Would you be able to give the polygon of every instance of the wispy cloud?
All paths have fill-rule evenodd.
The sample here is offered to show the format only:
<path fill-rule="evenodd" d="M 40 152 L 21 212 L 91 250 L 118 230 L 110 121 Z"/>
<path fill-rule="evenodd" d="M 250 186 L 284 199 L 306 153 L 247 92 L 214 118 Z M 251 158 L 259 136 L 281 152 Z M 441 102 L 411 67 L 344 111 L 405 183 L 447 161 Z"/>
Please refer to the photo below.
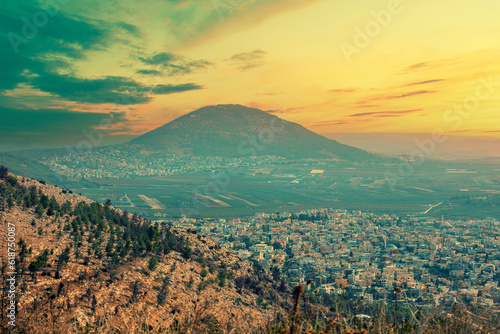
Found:
<path fill-rule="evenodd" d="M 337 93 L 347 93 L 354 92 L 357 90 L 353 89 L 330 89 L 332 90 L 328 90 L 328 92 Z"/>
<path fill-rule="evenodd" d="M 393 95 L 380 98 L 382 100 L 386 100 L 401 99 L 407 97 L 416 95 L 429 94 L 437 93 L 437 91 L 435 90 L 417 90 L 419 91 L 411 92 L 399 95 Z"/>
<path fill-rule="evenodd" d="M 166 75 L 172 76 L 190 74 L 196 71 L 206 69 L 214 65 L 212 62 L 203 59 L 197 60 L 193 60 L 183 56 L 171 53 L 164 52 L 153 55 L 149 57 L 139 57 L 139 60 L 145 64 L 158 66 Z"/>
<path fill-rule="evenodd" d="M 274 96 L 282 94 L 284 92 L 266 92 L 262 93 L 256 93 L 257 96 Z"/>
<path fill-rule="evenodd" d="M 356 103 L 359 104 L 364 104 L 368 102 L 382 100 L 387 100 L 400 99 L 418 95 L 429 94 L 437 93 L 437 91 L 433 90 L 421 90 L 417 91 L 414 91 L 398 95 L 392 95 L 376 97 L 365 100 Z"/>
<path fill-rule="evenodd" d="M 415 73 L 421 71 L 433 71 L 437 68 L 441 69 L 446 66 L 455 65 L 462 63 L 465 61 L 463 57 L 452 57 L 448 58 L 444 58 L 436 60 L 419 62 L 406 67 L 401 70 L 400 74 L 404 74 Z"/>
<path fill-rule="evenodd" d="M 410 86 L 419 85 L 427 84 L 431 83 L 444 81 L 444 79 L 432 79 L 434 80 L 429 80 L 417 82 L 410 83 L 405 85 L 399 87 L 406 87 Z"/>
<path fill-rule="evenodd" d="M 146 75 L 153 75 L 158 76 L 164 74 L 161 71 L 148 69 L 143 69 L 145 70 L 137 70 L 136 72 L 137 74 Z"/>
<path fill-rule="evenodd" d="M 392 111 L 387 111 L 371 112 L 359 113 L 348 115 L 348 117 L 360 117 L 364 116 L 383 117 L 399 117 L 405 114 L 411 113 L 419 111 L 422 111 L 422 109 L 412 109 L 408 110 Z"/>
<path fill-rule="evenodd" d="M 354 108 L 366 108 L 377 107 L 380 105 L 369 104 L 364 105 L 354 106 Z"/>
<path fill-rule="evenodd" d="M 346 121 L 341 121 L 335 120 L 337 121 L 326 121 L 314 123 L 313 126 L 324 126 L 341 125 L 348 124 L 348 122 Z"/>
<path fill-rule="evenodd" d="M 428 63 L 426 62 L 419 62 L 421 63 L 417 63 L 407 67 L 407 69 L 408 71 L 415 70 L 428 66 Z"/>
<path fill-rule="evenodd" d="M 416 95 L 429 94 L 435 93 L 438 91 L 432 90 L 419 90 L 421 91 L 416 91 L 398 95 L 389 96 L 383 99 L 398 99 Z"/>
<path fill-rule="evenodd" d="M 232 64 L 241 70 L 247 70 L 264 64 L 264 58 L 267 52 L 257 49 L 257 50 L 235 54 L 228 59 Z"/>
<path fill-rule="evenodd" d="M 170 85 L 160 85 L 156 86 L 151 90 L 155 94 L 169 94 L 188 91 L 202 89 L 203 87 L 199 85 L 191 83 L 186 83 L 188 84 Z"/>

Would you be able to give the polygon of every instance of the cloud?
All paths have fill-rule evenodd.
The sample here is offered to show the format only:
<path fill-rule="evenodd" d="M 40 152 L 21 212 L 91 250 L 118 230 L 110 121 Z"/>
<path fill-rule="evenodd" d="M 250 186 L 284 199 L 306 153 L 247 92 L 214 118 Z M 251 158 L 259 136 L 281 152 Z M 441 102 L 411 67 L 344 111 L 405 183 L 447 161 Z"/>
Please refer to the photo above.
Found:
<path fill-rule="evenodd" d="M 409 71 L 415 70 L 418 69 L 425 67 L 429 65 L 427 62 L 419 62 L 421 63 L 417 63 L 407 67 L 406 70 Z"/>
<path fill-rule="evenodd" d="M 329 121 L 322 121 L 314 123 L 310 125 L 313 128 L 319 128 L 333 126 L 341 126 L 345 125 L 349 127 L 349 126 L 353 125 L 357 126 L 361 124 L 370 124 L 376 119 L 370 118 L 366 118 L 352 119 L 346 118 L 348 119 L 341 119 Z"/>
<path fill-rule="evenodd" d="M 313 126 L 326 126 L 337 125 L 341 125 L 348 124 L 348 122 L 344 121 L 340 121 L 336 120 L 338 121 L 326 121 L 314 123 Z"/>
<path fill-rule="evenodd" d="M 330 89 L 332 90 L 328 90 L 328 92 L 337 93 L 345 93 L 354 92 L 357 90 L 353 89 Z"/>
<path fill-rule="evenodd" d="M 7 7 L 4 11 L 0 12 L 0 74 L 0 90 L 13 89 L 20 83 L 26 82 L 26 71 L 39 75 L 43 75 L 58 68 L 69 68 L 72 61 L 85 58 L 86 52 L 103 49 L 107 46 L 107 37 L 111 32 L 107 29 L 67 16 L 60 12 L 49 18 L 46 25 L 36 29 L 30 39 L 26 38 L 24 33 L 31 30 L 24 28 L 23 18 L 32 17 L 34 13 L 43 12 L 35 2 L 27 0 L 22 5 L 16 4 Z"/>
<path fill-rule="evenodd" d="M 86 131 L 98 131 L 93 129 L 100 128 L 102 124 L 108 124 L 108 129 L 104 130 L 99 130 L 99 134 L 104 136 L 126 128 L 128 123 L 124 113 L 114 112 L 110 113 L 77 112 L 66 109 L 46 109 L 34 110 L 6 108 L 0 107 L 0 119 L 3 119 L 0 128 L 0 150 L 4 150 L 29 147 L 33 148 L 52 147 L 60 147 L 62 142 L 68 145 L 74 145 L 82 140 L 86 140 L 85 135 Z"/>
<path fill-rule="evenodd" d="M 260 66 L 264 64 L 264 56 L 268 53 L 264 51 L 258 49 L 253 51 L 236 54 L 230 57 L 228 61 L 241 70 L 245 70 Z"/>
<path fill-rule="evenodd" d="M 44 13 L 39 4 L 30 0 L 25 0 L 22 5 L 15 4 L 0 12 L 0 63 L 0 91 L 12 90 L 17 87 L 30 86 L 35 90 L 39 90 L 70 101 L 95 104 L 112 103 L 127 105 L 147 103 L 155 92 L 159 94 L 167 94 L 202 88 L 195 84 L 166 85 L 149 87 L 123 76 L 107 76 L 87 78 L 76 75 L 74 66 L 77 61 L 86 59 L 89 52 L 107 50 L 112 43 L 122 42 L 128 37 L 141 37 L 141 32 L 136 26 L 122 21 L 112 22 L 95 19 L 85 21 L 84 17 L 71 16 L 60 11 L 52 16 L 48 16 L 47 24 L 37 28 L 35 36 L 27 40 L 23 34 L 23 18 L 32 18 L 34 13 Z M 210 62 L 203 60 L 191 60 L 185 57 L 168 53 L 160 53 L 148 58 L 141 58 L 142 63 L 151 64 L 162 64 L 165 74 L 174 75 L 186 74 L 210 66 Z M 158 75 L 163 72 L 153 69 L 141 69 L 136 73 L 146 75 Z"/>
<path fill-rule="evenodd" d="M 171 53 L 167 53 L 163 52 L 164 53 L 159 53 L 152 56 L 148 58 L 143 57 L 139 57 L 139 60 L 146 64 L 153 65 L 168 65 L 170 62 L 175 61 L 179 59 L 179 56 L 176 55 Z"/>
<path fill-rule="evenodd" d="M 90 112 L 81 112 L 65 109 L 41 109 L 37 110 L 29 109 L 17 109 L 0 107 L 0 118 L 5 121 L 0 126 L 0 134 L 5 134 L 20 131 L 49 134 L 55 132 L 66 134 L 71 134 L 75 132 L 75 123 L 80 127 L 85 128 L 97 126 L 104 120 L 111 124 L 126 122 L 125 114 L 121 112 L 100 113 Z"/>
<path fill-rule="evenodd" d="M 135 26 L 122 22 L 116 24 L 95 20 L 85 22 L 81 17 L 70 17 L 61 12 L 49 18 L 47 24 L 38 28 L 38 33 L 30 40 L 24 38 L 22 27 L 22 17 L 32 17 L 33 13 L 42 12 L 38 4 L 28 0 L 21 5 L 13 5 L 0 14 L 0 74 L 0 91 L 10 90 L 23 86 L 30 86 L 35 90 L 48 93 L 70 101 L 99 104 L 104 103 L 113 103 L 125 105 L 138 104 L 149 102 L 153 91 L 166 91 L 168 89 L 144 86 L 130 78 L 119 76 L 104 76 L 96 78 L 84 78 L 75 75 L 73 67 L 76 61 L 86 59 L 88 52 L 106 50 L 109 46 L 110 41 L 116 41 L 116 37 L 122 38 L 123 31 L 130 35 L 139 36 L 141 32 Z M 203 61 L 188 61 L 183 68 L 176 68 L 169 72 L 188 72 L 206 65 Z M 188 85 L 169 86 L 170 92 L 179 92 L 196 88 Z M 161 61 L 161 55 L 151 61 Z M 153 70 L 141 70 L 148 71 L 151 76 Z M 178 59 L 184 59 L 179 56 L 174 56 Z"/>
<path fill-rule="evenodd" d="M 438 91 L 432 90 L 418 90 L 420 91 L 415 91 L 398 95 L 391 95 L 387 96 L 377 97 L 362 101 L 356 103 L 359 104 L 364 104 L 368 102 L 380 100 L 386 100 L 399 99 L 413 96 L 417 95 L 428 94 L 436 93 Z"/>
<path fill-rule="evenodd" d="M 416 82 L 410 83 L 399 87 L 404 87 L 417 85 L 421 85 L 431 83 L 437 82 L 444 81 L 444 79 L 435 79 L 431 80 L 429 80 L 418 82 Z"/>
<path fill-rule="evenodd" d="M 400 74 L 414 73 L 421 70 L 425 70 L 429 71 L 433 70 L 437 68 L 441 69 L 446 66 L 463 63 L 464 61 L 463 57 L 453 57 L 449 58 L 441 59 L 438 60 L 421 62 L 410 65 L 401 70 Z"/>
<path fill-rule="evenodd" d="M 123 22 L 119 22 L 116 26 L 122 29 L 131 35 L 137 37 L 142 37 L 142 35 L 141 31 L 137 26 Z"/>
<path fill-rule="evenodd" d="M 366 116 L 385 117 L 399 117 L 403 115 L 404 114 L 412 113 L 413 112 L 420 111 L 423 109 L 409 109 L 411 110 L 391 111 L 370 112 L 360 113 L 348 115 L 348 117 L 359 117 Z"/>
<path fill-rule="evenodd" d="M 41 92 L 38 90 L 33 89 L 33 87 L 22 84 L 19 87 L 13 90 L 9 90 L 6 94 L 0 94 L 0 105 L 7 108 L 24 109 L 33 109 L 54 108 L 61 107 L 61 99 L 51 94 Z"/>
<path fill-rule="evenodd" d="M 83 18 L 70 16 L 60 11 L 53 16 L 46 14 L 48 18 L 46 24 L 39 27 L 31 38 L 27 40 L 23 26 L 23 18 L 33 17 L 33 13 L 45 13 L 38 3 L 28 0 L 21 5 L 13 5 L 0 14 L 0 27 L 2 32 L 0 38 L 0 74 L 0 91 L 10 90 L 24 85 L 28 85 L 43 92 L 53 94 L 72 101 L 88 103 L 111 103 L 128 104 L 143 103 L 149 100 L 140 84 L 130 79 L 116 76 L 105 76 L 101 78 L 83 78 L 75 76 L 73 66 L 76 61 L 86 59 L 88 52 L 106 50 L 113 39 L 124 32 L 137 36 L 140 32 L 135 26 L 122 22 L 116 24 L 95 20 L 84 22 Z"/>
<path fill-rule="evenodd" d="M 161 71 L 153 70 L 146 69 L 148 70 L 140 70 L 136 71 L 137 74 L 148 75 L 156 75 L 156 76 L 164 74 Z"/>
<path fill-rule="evenodd" d="M 44 75 L 31 79 L 31 84 L 43 91 L 52 93 L 69 100 L 87 103 L 113 103 L 125 105 L 145 103 L 150 100 L 148 94 L 151 90 L 128 78 L 117 76 L 111 76 L 95 79 L 87 79 L 79 78 L 68 75 L 45 73 Z"/>
<path fill-rule="evenodd" d="M 369 104 L 367 105 L 354 106 L 356 107 L 354 108 L 366 108 L 377 107 L 380 105 Z"/>
<path fill-rule="evenodd" d="M 261 96 L 274 96 L 282 94 L 284 92 L 265 92 L 263 93 L 257 93 L 254 95 Z"/>
<path fill-rule="evenodd" d="M 169 94 L 187 91 L 203 89 L 203 86 L 191 83 L 185 83 L 187 84 L 171 85 L 158 85 L 152 89 L 152 92 L 156 94 Z"/>
<path fill-rule="evenodd" d="M 421 91 L 417 91 L 406 93 L 401 95 L 389 96 L 383 99 L 398 99 L 416 95 L 429 94 L 435 93 L 438 91 L 423 90 L 419 90 Z"/>
<path fill-rule="evenodd" d="M 156 94 L 169 94 L 193 90 L 202 89 L 202 86 L 192 83 L 173 85 L 168 85 L 144 86 L 128 78 L 117 76 L 111 76 L 95 79 L 84 79 L 64 75 L 52 74 L 47 74 L 43 76 L 34 78 L 30 81 L 33 85 L 43 91 L 50 92 L 68 100 L 86 103 L 113 103 L 123 105 L 130 105 L 148 103 L 151 99 L 151 95 Z"/>
<path fill-rule="evenodd" d="M 264 109 L 258 106 L 256 102 L 254 102 L 255 107 L 263 110 L 269 113 L 278 114 L 286 114 L 289 116 L 301 113 L 302 110 L 306 110 L 311 108 L 309 106 L 297 107 L 288 107 L 281 109 L 264 110 Z"/>
<path fill-rule="evenodd" d="M 189 74 L 194 72 L 200 70 L 206 69 L 215 64 L 206 60 L 193 60 L 183 56 L 170 53 L 164 52 L 155 54 L 149 57 L 139 57 L 139 60 L 145 64 L 157 66 L 161 68 L 166 74 L 172 76 Z"/>

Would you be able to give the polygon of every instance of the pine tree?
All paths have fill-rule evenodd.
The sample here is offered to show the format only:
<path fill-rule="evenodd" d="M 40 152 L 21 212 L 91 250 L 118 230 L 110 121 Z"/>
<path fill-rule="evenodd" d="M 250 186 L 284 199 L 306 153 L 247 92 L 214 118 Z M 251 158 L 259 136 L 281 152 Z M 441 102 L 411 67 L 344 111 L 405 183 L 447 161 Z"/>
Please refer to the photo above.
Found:
<path fill-rule="evenodd" d="M 6 178 L 8 175 L 8 168 L 2 165 L 0 167 L 0 179 L 6 179 Z"/>
<path fill-rule="evenodd" d="M 148 266 L 149 270 L 154 271 L 156 269 L 157 265 L 157 261 L 155 256 L 153 255 L 152 255 L 149 261 L 149 262 Z"/>
<path fill-rule="evenodd" d="M 35 210 L 35 212 L 40 219 L 43 215 L 45 211 L 43 207 L 39 202 Z"/>

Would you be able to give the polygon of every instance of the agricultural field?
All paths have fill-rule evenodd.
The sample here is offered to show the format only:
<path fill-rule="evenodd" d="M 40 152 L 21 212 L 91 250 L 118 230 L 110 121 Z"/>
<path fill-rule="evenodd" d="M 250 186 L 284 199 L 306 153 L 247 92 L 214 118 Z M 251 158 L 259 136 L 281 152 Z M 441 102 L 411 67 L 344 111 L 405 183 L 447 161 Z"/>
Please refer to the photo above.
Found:
<path fill-rule="evenodd" d="M 390 212 L 398 214 L 450 216 L 454 218 L 467 217 L 499 217 L 499 207 L 478 207 L 454 203 L 451 198 L 464 195 L 477 196 L 500 194 L 500 171 L 494 169 L 494 165 L 485 165 L 465 163 L 429 162 L 417 169 L 410 175 L 393 180 L 386 178 L 386 171 L 397 172 L 397 165 L 370 165 L 364 166 L 340 165 L 330 165 L 324 162 L 315 164 L 307 161 L 302 164 L 286 165 L 241 169 L 236 174 L 229 170 L 218 170 L 158 177 L 143 177 L 132 179 L 93 179 L 87 180 L 100 186 L 95 188 L 81 188 L 73 190 L 101 202 L 110 199 L 115 206 L 140 214 L 152 219 L 165 219 L 177 217 L 183 214 L 190 217 L 230 217 L 243 216 L 265 211 L 282 211 L 322 207 L 379 212 Z"/>

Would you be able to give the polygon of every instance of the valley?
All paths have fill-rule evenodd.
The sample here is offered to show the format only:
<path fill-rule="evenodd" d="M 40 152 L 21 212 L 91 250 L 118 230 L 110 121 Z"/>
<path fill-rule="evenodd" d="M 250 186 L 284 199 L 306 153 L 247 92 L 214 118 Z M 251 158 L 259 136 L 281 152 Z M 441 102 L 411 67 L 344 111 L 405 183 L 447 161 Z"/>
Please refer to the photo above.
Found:
<path fill-rule="evenodd" d="M 75 188 L 76 192 L 103 203 L 108 199 L 116 206 L 155 220 L 175 218 L 185 215 L 191 217 L 229 217 L 248 216 L 260 212 L 289 211 L 293 209 L 308 209 L 323 207 L 339 209 L 368 210 L 372 212 L 389 212 L 412 215 L 423 214 L 438 217 L 442 215 L 449 218 L 472 217 L 480 218 L 493 217 L 498 218 L 499 214 L 494 206 L 483 206 L 480 211 L 476 206 L 457 205 L 450 198 L 464 196 L 497 196 L 500 188 L 500 175 L 493 165 L 483 164 L 452 164 L 448 162 L 428 162 L 413 175 L 392 180 L 386 178 L 385 171 L 398 168 L 393 164 L 377 164 L 355 165 L 322 161 L 296 161 L 284 163 L 242 167 L 237 169 L 229 168 L 178 174 L 165 176 L 133 177 L 127 179 L 93 178 L 85 179 L 96 186 Z M 476 173 L 463 174 L 449 173 L 450 166 L 472 170 Z M 144 200 L 143 196 L 154 200 L 156 205 Z M 316 170 L 322 173 L 310 173 Z"/>

